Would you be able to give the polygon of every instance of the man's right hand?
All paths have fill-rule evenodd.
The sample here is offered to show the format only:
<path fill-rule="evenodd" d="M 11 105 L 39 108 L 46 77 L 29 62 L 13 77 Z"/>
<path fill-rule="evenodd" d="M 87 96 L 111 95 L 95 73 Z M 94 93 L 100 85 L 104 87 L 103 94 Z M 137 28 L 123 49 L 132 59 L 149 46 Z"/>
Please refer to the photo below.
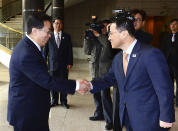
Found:
<path fill-rule="evenodd" d="M 79 82 L 79 88 L 78 92 L 83 95 L 84 94 L 90 91 L 91 90 L 91 86 L 89 82 L 85 80 L 78 80 Z"/>

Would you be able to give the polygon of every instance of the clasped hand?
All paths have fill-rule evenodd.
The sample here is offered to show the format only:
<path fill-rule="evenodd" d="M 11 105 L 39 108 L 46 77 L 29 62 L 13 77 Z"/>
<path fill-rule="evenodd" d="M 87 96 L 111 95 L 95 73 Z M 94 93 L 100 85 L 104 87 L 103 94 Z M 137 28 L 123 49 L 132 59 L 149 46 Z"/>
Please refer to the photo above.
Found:
<path fill-rule="evenodd" d="M 79 84 L 79 88 L 78 92 L 83 95 L 84 94 L 90 91 L 91 89 L 91 87 L 90 82 L 89 82 L 85 80 L 78 80 Z"/>

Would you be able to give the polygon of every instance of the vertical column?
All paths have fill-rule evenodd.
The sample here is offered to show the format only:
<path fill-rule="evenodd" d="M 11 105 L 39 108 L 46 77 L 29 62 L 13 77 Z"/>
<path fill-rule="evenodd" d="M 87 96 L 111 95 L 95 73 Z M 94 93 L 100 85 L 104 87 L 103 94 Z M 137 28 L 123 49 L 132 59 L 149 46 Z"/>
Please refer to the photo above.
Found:
<path fill-rule="evenodd" d="M 52 18 L 59 17 L 64 18 L 64 0 L 52 0 Z"/>
<path fill-rule="evenodd" d="M 22 8 L 23 22 L 23 32 L 25 33 L 27 29 L 26 24 L 27 19 L 30 14 L 34 12 L 42 12 L 44 9 L 44 0 L 22 0 Z"/>

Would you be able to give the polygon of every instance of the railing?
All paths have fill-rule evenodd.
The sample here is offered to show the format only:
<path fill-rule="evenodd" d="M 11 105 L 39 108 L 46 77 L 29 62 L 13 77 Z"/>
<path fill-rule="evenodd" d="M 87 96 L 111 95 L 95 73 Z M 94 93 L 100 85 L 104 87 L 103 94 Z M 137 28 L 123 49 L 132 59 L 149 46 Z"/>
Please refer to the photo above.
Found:
<path fill-rule="evenodd" d="M 3 22 L 4 22 L 11 17 L 17 15 L 17 14 L 22 12 L 22 0 L 18 0 L 14 2 L 13 2 L 2 8 L 0 8 L 0 13 L 2 13 L 3 15 L 0 14 L 0 43 L 1 47 L 4 47 L 8 49 L 13 50 L 17 44 L 22 38 L 23 37 L 23 33 L 19 31 L 9 27 L 3 24 Z M 45 3 L 46 7 L 44 11 L 47 11 L 49 8 L 51 4 L 51 0 L 45 0 Z M 14 9 L 15 7 L 15 11 Z"/>
<path fill-rule="evenodd" d="M 18 31 L 7 26 L 1 23 L 0 24 L 0 44 L 11 50 L 13 50 L 17 43 L 21 40 L 23 36 L 22 32 Z"/>
<path fill-rule="evenodd" d="M 18 14 L 21 14 L 22 10 L 22 0 L 18 0 L 14 1 L 1 8 L 0 9 L 0 22 L 2 23 L 9 19 L 10 18 Z"/>

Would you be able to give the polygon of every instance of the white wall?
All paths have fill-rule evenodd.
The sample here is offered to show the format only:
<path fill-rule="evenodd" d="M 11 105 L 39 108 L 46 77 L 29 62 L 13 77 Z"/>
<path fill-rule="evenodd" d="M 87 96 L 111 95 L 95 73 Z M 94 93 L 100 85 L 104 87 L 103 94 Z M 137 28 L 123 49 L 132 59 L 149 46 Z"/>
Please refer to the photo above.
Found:
<path fill-rule="evenodd" d="M 0 62 L 4 65 L 9 68 L 9 64 L 11 56 L 11 55 L 4 51 L 0 49 Z"/>
<path fill-rule="evenodd" d="M 1 49 L 0 50 L 0 63 L 1 63 L 7 67 L 9 68 L 9 64 L 11 56 L 11 55 Z M 83 48 L 79 48 L 75 47 L 73 49 L 73 58 L 76 59 L 88 59 L 89 57 L 89 56 L 84 54 Z"/>

